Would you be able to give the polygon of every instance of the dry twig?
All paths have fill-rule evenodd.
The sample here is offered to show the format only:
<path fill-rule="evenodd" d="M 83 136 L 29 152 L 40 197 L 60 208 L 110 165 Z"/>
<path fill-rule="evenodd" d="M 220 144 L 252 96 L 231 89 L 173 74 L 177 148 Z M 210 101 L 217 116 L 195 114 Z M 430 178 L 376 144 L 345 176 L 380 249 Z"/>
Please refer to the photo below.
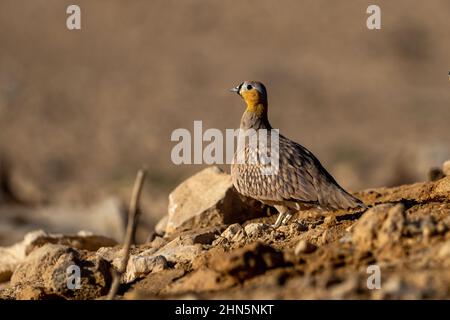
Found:
<path fill-rule="evenodd" d="M 121 279 L 123 274 L 125 273 L 129 258 L 131 245 L 134 244 L 135 234 L 139 216 L 140 212 L 139 205 L 139 201 L 144 182 L 145 180 L 146 172 L 145 168 L 138 171 L 133 190 L 132 196 L 130 202 L 128 213 L 128 218 L 126 234 L 123 250 L 123 254 L 121 263 L 117 271 L 114 267 L 112 273 L 113 279 L 112 284 L 109 292 L 107 298 L 109 300 L 113 300 L 115 297 L 119 288 Z"/>

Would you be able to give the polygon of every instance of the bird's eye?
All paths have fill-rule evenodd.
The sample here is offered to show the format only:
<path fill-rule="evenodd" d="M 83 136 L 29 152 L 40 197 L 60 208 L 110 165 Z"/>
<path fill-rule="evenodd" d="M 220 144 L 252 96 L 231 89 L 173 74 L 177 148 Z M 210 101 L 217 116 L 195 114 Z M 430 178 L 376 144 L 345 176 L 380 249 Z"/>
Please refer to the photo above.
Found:
<path fill-rule="evenodd" d="M 248 84 L 246 87 L 247 91 L 248 90 L 252 89 L 252 85 Z"/>

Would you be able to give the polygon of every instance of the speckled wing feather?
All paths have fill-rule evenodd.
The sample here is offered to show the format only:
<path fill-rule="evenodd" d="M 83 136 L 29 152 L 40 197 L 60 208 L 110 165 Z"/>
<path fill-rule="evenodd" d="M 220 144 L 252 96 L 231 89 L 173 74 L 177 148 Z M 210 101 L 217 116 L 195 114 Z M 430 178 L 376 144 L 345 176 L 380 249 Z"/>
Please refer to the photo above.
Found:
<path fill-rule="evenodd" d="M 314 155 L 304 147 L 280 135 L 279 140 L 279 169 L 277 173 L 272 175 L 264 175 L 261 170 L 262 164 L 251 162 L 257 158 L 260 150 L 255 150 L 247 145 L 236 153 L 231 170 L 234 185 L 239 192 L 247 196 L 263 201 L 280 203 L 289 202 L 316 204 L 326 208 L 348 208 L 364 206 L 360 201 L 341 188 L 334 179 L 323 167 Z M 235 163 L 238 154 L 246 160 L 239 164 Z"/>
<path fill-rule="evenodd" d="M 361 207 L 364 207 L 361 201 L 348 193 L 340 186 L 321 164 L 317 158 L 308 150 L 299 144 L 280 135 L 280 172 L 282 175 L 282 183 L 293 187 L 284 187 L 282 196 L 284 200 L 296 200 L 302 202 L 308 201 L 317 202 L 320 206 L 333 209 Z"/>

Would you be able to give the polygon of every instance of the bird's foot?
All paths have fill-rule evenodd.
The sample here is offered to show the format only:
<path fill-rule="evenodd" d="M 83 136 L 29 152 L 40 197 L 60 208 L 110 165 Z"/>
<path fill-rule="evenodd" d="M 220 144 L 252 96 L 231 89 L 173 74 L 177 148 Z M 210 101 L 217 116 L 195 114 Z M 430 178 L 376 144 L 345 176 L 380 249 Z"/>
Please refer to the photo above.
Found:
<path fill-rule="evenodd" d="M 285 219 L 286 214 L 284 213 L 279 213 L 279 214 L 275 223 L 270 226 L 274 229 L 277 229 L 282 224 L 284 219 Z"/>
<path fill-rule="evenodd" d="M 282 221 L 282 224 L 285 225 L 287 224 L 292 217 L 292 214 L 288 213 L 289 214 L 286 214 Z"/>

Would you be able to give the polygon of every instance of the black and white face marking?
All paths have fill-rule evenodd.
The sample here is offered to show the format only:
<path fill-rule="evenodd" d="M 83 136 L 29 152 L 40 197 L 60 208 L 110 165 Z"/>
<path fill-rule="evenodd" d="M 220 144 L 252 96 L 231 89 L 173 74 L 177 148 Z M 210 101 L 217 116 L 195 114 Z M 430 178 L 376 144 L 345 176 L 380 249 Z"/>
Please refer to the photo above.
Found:
<path fill-rule="evenodd" d="M 260 91 L 261 95 L 266 96 L 266 91 L 265 86 L 258 82 L 248 81 L 246 81 L 242 83 L 234 88 L 233 88 L 229 91 L 235 92 L 240 95 L 244 92 L 249 90 L 256 89 L 259 93 Z"/>

